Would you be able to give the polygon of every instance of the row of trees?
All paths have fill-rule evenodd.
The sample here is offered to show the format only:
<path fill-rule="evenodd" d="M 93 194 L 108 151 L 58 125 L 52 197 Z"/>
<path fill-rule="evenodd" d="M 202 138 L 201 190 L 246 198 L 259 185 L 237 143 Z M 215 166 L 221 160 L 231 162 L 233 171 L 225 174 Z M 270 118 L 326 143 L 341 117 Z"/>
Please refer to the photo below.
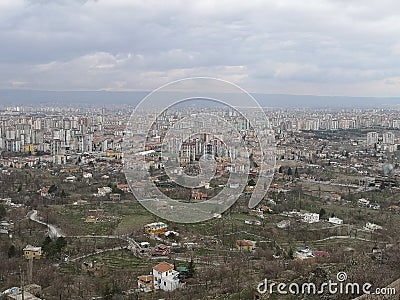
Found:
<path fill-rule="evenodd" d="M 64 237 L 60 237 L 53 241 L 50 237 L 46 237 L 46 238 L 42 244 L 42 250 L 45 255 L 49 257 L 59 257 L 62 251 L 67 245 L 67 241 Z"/>

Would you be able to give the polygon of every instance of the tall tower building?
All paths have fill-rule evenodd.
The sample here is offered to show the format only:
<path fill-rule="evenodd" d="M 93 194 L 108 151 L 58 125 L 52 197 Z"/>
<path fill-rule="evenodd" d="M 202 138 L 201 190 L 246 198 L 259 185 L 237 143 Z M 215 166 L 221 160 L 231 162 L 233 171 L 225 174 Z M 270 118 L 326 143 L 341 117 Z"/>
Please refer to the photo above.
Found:
<path fill-rule="evenodd" d="M 385 132 L 383 135 L 383 143 L 385 144 L 394 145 L 395 141 L 395 134 L 391 132 Z"/>
<path fill-rule="evenodd" d="M 378 143 L 378 137 L 379 137 L 377 132 L 368 132 L 367 135 L 367 145 L 373 145 L 377 143 Z"/>

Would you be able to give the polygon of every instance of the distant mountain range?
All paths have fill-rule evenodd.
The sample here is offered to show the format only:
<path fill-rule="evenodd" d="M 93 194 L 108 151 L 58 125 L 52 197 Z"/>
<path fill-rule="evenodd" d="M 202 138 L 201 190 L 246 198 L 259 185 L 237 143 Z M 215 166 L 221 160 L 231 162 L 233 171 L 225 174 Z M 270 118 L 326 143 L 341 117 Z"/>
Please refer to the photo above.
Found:
<path fill-rule="evenodd" d="M 32 90 L 22 90 L 4 89 L 0 91 L 0 106 L 17 105 L 64 105 L 69 104 L 73 106 L 83 105 L 88 106 L 130 105 L 134 106 L 150 92 L 143 91 L 54 91 Z M 400 97 L 354 97 L 332 96 L 297 95 L 277 94 L 252 94 L 261 106 L 268 107 L 295 108 L 395 108 L 400 108 Z"/>

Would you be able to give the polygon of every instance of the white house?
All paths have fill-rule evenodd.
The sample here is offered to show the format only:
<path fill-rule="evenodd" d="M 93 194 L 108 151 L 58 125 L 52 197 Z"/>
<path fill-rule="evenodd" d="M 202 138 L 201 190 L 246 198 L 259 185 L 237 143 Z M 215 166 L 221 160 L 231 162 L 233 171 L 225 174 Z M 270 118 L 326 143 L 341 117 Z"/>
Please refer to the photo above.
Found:
<path fill-rule="evenodd" d="M 69 176 L 65 178 L 64 181 L 65 182 L 73 182 L 77 179 L 76 176 Z"/>
<path fill-rule="evenodd" d="M 112 191 L 111 187 L 106 186 L 104 187 L 98 188 L 98 196 L 105 196 L 107 194 L 111 193 Z"/>
<path fill-rule="evenodd" d="M 259 221 L 257 220 L 245 220 L 244 223 L 250 225 L 255 225 L 259 226 L 263 224 Z"/>
<path fill-rule="evenodd" d="M 283 220 L 277 223 L 276 224 L 277 228 L 284 229 L 290 226 L 290 220 Z"/>
<path fill-rule="evenodd" d="M 381 229 L 383 229 L 383 227 L 379 225 L 369 222 L 368 221 L 364 227 L 365 230 L 373 231 Z"/>
<path fill-rule="evenodd" d="M 343 224 L 343 220 L 339 218 L 335 217 L 330 217 L 328 220 L 329 223 L 340 225 Z"/>
<path fill-rule="evenodd" d="M 166 291 L 172 291 L 179 287 L 179 277 L 178 279 L 179 272 L 174 270 L 174 266 L 166 262 L 162 262 L 157 265 L 153 267 L 153 275 L 154 289 L 160 289 Z"/>
<path fill-rule="evenodd" d="M 88 173 L 84 172 L 83 174 L 83 178 L 88 179 L 89 179 L 93 177 L 92 173 Z"/>
<path fill-rule="evenodd" d="M 300 260 L 304 260 L 311 259 L 315 258 L 315 256 L 312 251 L 308 248 L 307 247 L 303 249 L 299 249 L 295 254 L 295 259 Z"/>
<path fill-rule="evenodd" d="M 357 200 L 359 206 L 362 207 L 368 207 L 370 203 L 370 201 L 364 198 L 360 198 L 359 200 L 358 198 L 358 202 Z"/>
<path fill-rule="evenodd" d="M 305 213 L 303 216 L 303 221 L 307 223 L 314 223 L 319 222 L 319 214 L 315 213 Z"/>

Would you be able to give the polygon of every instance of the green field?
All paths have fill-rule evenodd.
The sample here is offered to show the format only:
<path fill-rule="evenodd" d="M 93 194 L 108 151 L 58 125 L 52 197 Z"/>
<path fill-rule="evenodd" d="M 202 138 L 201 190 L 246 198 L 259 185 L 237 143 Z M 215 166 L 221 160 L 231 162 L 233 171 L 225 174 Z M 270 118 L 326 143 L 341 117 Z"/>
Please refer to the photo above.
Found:
<path fill-rule="evenodd" d="M 120 251 L 112 251 L 103 253 L 92 257 L 91 260 L 95 260 L 97 263 L 101 263 L 108 268 L 115 270 L 127 270 L 135 272 L 139 272 L 149 273 L 145 271 L 153 265 L 152 261 L 148 262 L 138 258 L 134 256 L 131 252 L 122 250 Z"/>
<path fill-rule="evenodd" d="M 66 235 L 108 235 L 129 234 L 136 230 L 142 230 L 144 224 L 151 222 L 155 220 L 154 216 L 149 213 L 138 202 L 131 202 L 127 203 L 119 203 L 91 204 L 76 206 L 51 206 L 49 209 L 52 217 L 50 221 L 61 228 Z M 90 214 L 89 211 L 95 209 L 103 209 L 105 217 L 101 218 L 97 223 L 86 223 L 85 221 L 86 217 Z"/>

